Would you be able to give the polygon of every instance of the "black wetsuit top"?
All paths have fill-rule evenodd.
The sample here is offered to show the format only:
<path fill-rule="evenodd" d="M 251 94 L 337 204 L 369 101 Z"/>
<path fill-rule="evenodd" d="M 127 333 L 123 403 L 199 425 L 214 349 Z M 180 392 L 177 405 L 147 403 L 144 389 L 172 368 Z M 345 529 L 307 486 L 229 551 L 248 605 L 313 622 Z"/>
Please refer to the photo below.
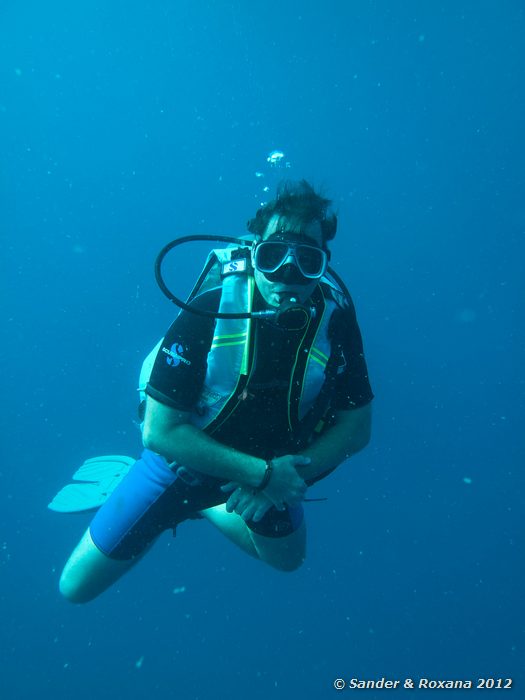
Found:
<path fill-rule="evenodd" d="M 287 420 L 289 383 L 297 349 L 302 337 L 302 331 L 283 330 L 268 320 L 256 320 L 255 325 L 255 350 L 252 372 L 238 407 L 223 425 L 213 433 L 213 437 L 220 442 L 246 453 L 266 458 L 270 450 L 272 454 L 286 454 L 291 447 L 292 437 Z M 201 392 L 207 369 L 207 356 L 211 346 L 215 325 L 214 319 L 182 311 L 167 332 L 153 367 L 146 393 L 157 401 L 181 411 L 192 411 Z M 346 310 L 335 312 L 330 322 L 329 335 L 333 334 L 333 324 L 338 324 L 337 336 L 343 350 L 343 368 L 336 378 L 335 390 L 331 405 L 336 411 L 364 406 L 372 400 L 373 394 L 369 382 L 361 335 L 357 322 L 354 308 L 351 302 Z M 220 290 L 212 290 L 197 297 L 192 303 L 199 308 L 217 311 L 220 301 Z M 174 350 L 172 357 L 163 352 L 162 347 Z M 254 304 L 256 309 L 261 300 L 256 298 Z"/>

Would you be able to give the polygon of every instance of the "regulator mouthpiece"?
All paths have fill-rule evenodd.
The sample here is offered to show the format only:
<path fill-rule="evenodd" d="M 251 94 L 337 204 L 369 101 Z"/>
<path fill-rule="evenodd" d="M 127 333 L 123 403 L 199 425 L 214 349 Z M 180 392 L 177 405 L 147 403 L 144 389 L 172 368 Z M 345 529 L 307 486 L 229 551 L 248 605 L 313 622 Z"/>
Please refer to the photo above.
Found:
<path fill-rule="evenodd" d="M 312 315 L 313 310 L 299 302 L 295 296 L 282 301 L 275 315 L 275 323 L 280 327 L 287 330 L 301 330 L 306 327 Z"/>

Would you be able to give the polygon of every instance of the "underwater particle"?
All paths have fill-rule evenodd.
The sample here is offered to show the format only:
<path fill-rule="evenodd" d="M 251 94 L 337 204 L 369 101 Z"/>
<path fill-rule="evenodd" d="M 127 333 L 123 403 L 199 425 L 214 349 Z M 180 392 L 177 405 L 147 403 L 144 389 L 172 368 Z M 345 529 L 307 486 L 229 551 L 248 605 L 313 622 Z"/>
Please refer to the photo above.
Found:
<path fill-rule="evenodd" d="M 179 587 L 175 587 L 172 592 L 174 594 L 178 594 L 183 593 L 186 591 L 186 587 L 185 586 L 181 586 Z"/>
<path fill-rule="evenodd" d="M 139 669 L 142 667 L 144 661 L 144 657 L 143 655 L 135 662 L 135 666 L 138 670 Z"/>
<path fill-rule="evenodd" d="M 283 151 L 279 150 L 273 150 L 267 157 L 267 161 L 271 168 L 281 169 L 282 168 L 291 168 L 291 164 L 290 161 L 285 161 L 285 155 Z"/>
<path fill-rule="evenodd" d="M 279 166 L 283 160 L 285 155 L 281 150 L 275 150 L 270 152 L 267 158 L 267 162 L 273 167 Z"/>
<path fill-rule="evenodd" d="M 10 561 L 11 559 L 11 554 L 8 550 L 8 546 L 7 542 L 3 542 L 1 547 L 2 553 L 3 551 L 2 558 L 2 564 Z"/>
<path fill-rule="evenodd" d="M 259 178 L 263 178 L 264 177 L 264 173 L 260 172 L 261 171 L 256 171 L 255 173 L 255 177 Z"/>
<path fill-rule="evenodd" d="M 22 75 L 22 70 L 19 68 L 15 68 L 14 71 L 16 76 L 19 77 Z"/>
<path fill-rule="evenodd" d="M 464 483 L 467 484 L 472 484 L 472 479 L 469 477 L 464 477 L 463 480 Z"/>

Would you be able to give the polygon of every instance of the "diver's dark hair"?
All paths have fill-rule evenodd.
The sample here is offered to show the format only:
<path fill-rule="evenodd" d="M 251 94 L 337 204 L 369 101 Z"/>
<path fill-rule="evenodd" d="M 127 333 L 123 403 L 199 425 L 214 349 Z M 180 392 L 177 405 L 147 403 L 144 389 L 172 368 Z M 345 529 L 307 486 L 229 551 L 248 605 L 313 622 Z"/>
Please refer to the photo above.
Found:
<path fill-rule="evenodd" d="M 331 209 L 332 201 L 317 193 L 314 189 L 305 179 L 298 181 L 285 180 L 279 183 L 275 199 L 263 205 L 256 213 L 255 217 L 247 222 L 247 227 L 250 232 L 259 236 L 263 235 L 272 217 L 276 215 L 290 218 L 298 224 L 301 230 L 314 220 L 320 223 L 323 240 L 323 247 L 326 247 L 326 243 L 334 238 L 337 230 L 337 216 Z"/>

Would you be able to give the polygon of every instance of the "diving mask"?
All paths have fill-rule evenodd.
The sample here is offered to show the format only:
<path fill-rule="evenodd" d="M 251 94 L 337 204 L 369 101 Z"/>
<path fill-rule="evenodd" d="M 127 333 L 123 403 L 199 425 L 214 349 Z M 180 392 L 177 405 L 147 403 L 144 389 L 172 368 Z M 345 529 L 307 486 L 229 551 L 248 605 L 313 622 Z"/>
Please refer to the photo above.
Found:
<path fill-rule="evenodd" d="M 293 265 L 307 282 L 320 279 L 326 271 L 328 260 L 327 253 L 321 248 L 301 243 L 297 244 L 285 241 L 265 240 L 256 243 L 252 249 L 252 266 L 271 280 L 276 273 L 281 273 L 286 266 Z"/>

